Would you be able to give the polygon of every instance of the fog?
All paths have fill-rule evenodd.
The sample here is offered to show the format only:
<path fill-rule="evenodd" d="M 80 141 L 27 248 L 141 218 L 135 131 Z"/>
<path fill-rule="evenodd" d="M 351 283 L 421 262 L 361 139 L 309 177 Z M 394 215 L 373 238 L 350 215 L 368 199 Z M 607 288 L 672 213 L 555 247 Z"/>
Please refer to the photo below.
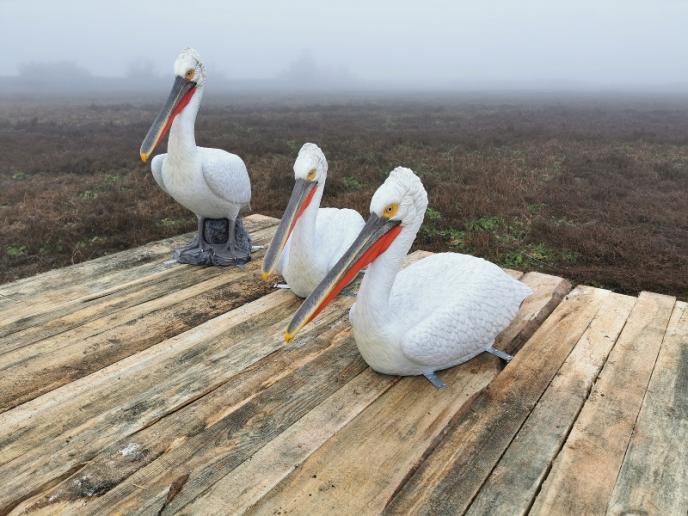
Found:
<path fill-rule="evenodd" d="M 179 2 L 119 0 L 115 2 L 0 0 L 2 70 L 5 86 L 20 89 L 49 82 L 56 88 L 76 88 L 88 84 L 144 88 L 170 81 L 173 60 L 182 48 L 193 45 L 201 54 L 208 69 L 208 84 L 276 85 L 307 89 L 442 89 L 629 90 L 688 90 L 688 2 L 677 0 L 535 1 L 452 1 L 426 0 L 408 3 L 395 0 L 331 2 L 310 0 L 240 2 L 201 0 Z"/>

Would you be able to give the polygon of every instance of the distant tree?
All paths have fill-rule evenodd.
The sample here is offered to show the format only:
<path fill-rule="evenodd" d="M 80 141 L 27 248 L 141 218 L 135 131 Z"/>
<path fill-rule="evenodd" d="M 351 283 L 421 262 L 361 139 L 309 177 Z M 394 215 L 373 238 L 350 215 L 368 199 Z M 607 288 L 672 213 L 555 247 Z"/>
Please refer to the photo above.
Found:
<path fill-rule="evenodd" d="M 322 66 L 312 55 L 309 51 L 304 51 L 296 60 L 292 61 L 277 78 L 292 86 L 302 89 L 306 89 L 317 88 L 326 86 L 345 87 L 355 84 L 356 80 L 345 66 L 341 66 L 336 69 L 330 67 Z"/>

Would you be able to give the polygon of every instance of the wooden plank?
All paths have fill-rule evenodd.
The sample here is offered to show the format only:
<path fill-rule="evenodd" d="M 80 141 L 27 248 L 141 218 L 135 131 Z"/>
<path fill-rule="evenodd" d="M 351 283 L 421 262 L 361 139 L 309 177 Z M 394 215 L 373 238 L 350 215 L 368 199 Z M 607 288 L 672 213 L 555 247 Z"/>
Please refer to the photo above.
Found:
<path fill-rule="evenodd" d="M 156 241 L 134 248 L 62 268 L 55 269 L 36 275 L 9 283 L 0 286 L 0 315 L 4 315 L 4 310 L 9 306 L 10 311 L 14 304 L 27 302 L 32 303 L 38 297 L 46 294 L 53 293 L 57 295 L 57 291 L 77 284 L 81 285 L 86 284 L 88 280 L 110 274 L 117 271 L 130 269 L 142 264 L 152 261 L 168 259 L 173 249 L 186 242 L 193 237 L 193 232 L 166 239 Z M 246 231 L 253 232 L 276 225 L 280 220 L 258 214 L 253 214 L 244 218 Z"/>
<path fill-rule="evenodd" d="M 608 508 L 608 514 L 616 515 L 629 514 L 688 514 L 688 453 L 686 448 L 688 441 L 688 303 L 677 302 L 664 339 L 628 449 L 614 488 Z"/>
<path fill-rule="evenodd" d="M 0 322 L 0 353 L 7 352 L 27 344 L 62 332 L 103 316 L 156 298 L 173 290 L 187 287 L 204 280 L 231 272 L 235 269 L 226 269 L 214 267 L 199 267 L 177 264 L 158 271 L 148 276 L 144 276 L 101 292 L 74 299 L 49 300 L 44 303 L 36 303 L 23 310 L 17 310 Z M 268 228 L 253 234 L 257 242 L 267 244 L 274 233 L 274 228 Z M 23 333 L 17 336 L 18 331 Z"/>
<path fill-rule="evenodd" d="M 552 461 L 560 449 L 606 359 L 622 329 L 636 301 L 634 297 L 610 294 L 588 328 L 582 336 L 492 472 L 468 510 L 467 514 L 513 515 L 526 514 Z"/>
<path fill-rule="evenodd" d="M 368 368 L 336 393 L 306 415 L 254 455 L 212 486 L 200 496 L 183 508 L 181 512 L 191 514 L 220 515 L 245 512 L 285 478 L 302 462 L 390 387 L 399 381 L 399 377 L 380 375 Z"/>
<path fill-rule="evenodd" d="M 510 363 L 448 431 L 443 439 L 398 492 L 388 507 L 389 512 L 397 513 L 452 514 L 464 512 L 504 451 L 564 361 L 598 312 L 609 292 L 589 287 L 577 287 L 562 302 L 528 341 Z"/>
<path fill-rule="evenodd" d="M 135 471 L 155 460 L 150 466 L 156 472 L 168 461 L 174 461 L 177 455 L 169 455 L 177 447 L 226 416 L 231 410 L 227 408 L 227 392 L 219 387 L 206 396 L 166 417 L 126 440 L 121 440 L 91 460 L 83 471 L 79 472 L 48 493 L 43 493 L 44 488 L 34 492 L 35 497 L 21 505 L 33 508 L 48 507 L 50 512 L 59 506 L 61 512 L 68 509 L 82 512 L 84 502 L 91 501 L 94 488 L 100 494 L 108 491 Z M 340 339 L 335 332 L 341 332 L 342 328 L 333 325 L 333 321 L 344 322 L 344 316 L 353 300 L 352 296 L 341 296 L 313 322 L 318 328 L 310 328 L 289 347 L 303 347 L 311 355 L 316 348 L 336 343 Z M 268 359 L 251 367 L 252 371 L 241 373 L 241 381 L 234 382 L 230 387 L 252 395 L 271 385 L 283 374 L 282 370 L 288 370 L 304 360 L 292 352 L 287 358 L 277 359 L 281 353 L 272 353 Z M 109 503 L 115 503 L 116 497 L 122 497 L 119 503 L 127 504 L 126 500 L 131 493 L 131 481 L 137 486 L 132 490 L 138 494 L 145 480 L 126 479 L 119 490 L 110 495 Z M 279 339 L 292 313 L 280 322 L 281 326 L 277 331 L 272 324 L 267 331 L 258 327 L 252 329 L 257 339 L 272 339 L 274 334 Z M 131 464 L 128 459 L 115 460 L 122 450 L 133 448 L 147 453 L 136 453 L 136 458 Z M 428 254 L 424 252 L 417 252 L 407 258 L 407 264 Z M 191 449 L 195 457 L 200 458 L 198 447 L 201 441 L 195 440 Z M 210 458 L 217 458 L 219 451 L 211 447 L 207 451 Z M 213 474 L 227 473 L 219 469 L 213 469 Z M 194 482 L 192 477 L 185 489 L 190 489 Z M 254 440 L 250 443 L 239 446 L 238 454 Z M 277 294 L 293 296 L 280 290 Z M 175 453 L 189 453 L 188 448 Z M 213 437 L 208 445 L 215 443 L 217 439 Z M 235 467 L 231 460 L 226 467 Z M 239 455 L 233 452 L 234 461 Z M 170 486 L 165 483 L 164 492 Z"/>
<path fill-rule="evenodd" d="M 119 512 L 125 514 L 173 514 L 178 503 L 196 495 L 235 468 L 364 370 L 366 366 L 351 339 L 339 339 L 334 347 L 281 380 L 230 414 L 221 418 L 180 446 L 160 457 L 91 503 L 74 512 L 80 514 L 101 514 L 105 512 Z M 169 489 L 180 476 L 186 477 L 184 483 L 172 500 L 168 500 Z"/>
<path fill-rule="evenodd" d="M 246 501 L 256 504 L 251 512 L 266 513 L 272 511 L 301 512 L 310 513 L 320 507 L 327 512 L 334 510 L 346 513 L 381 511 L 399 485 L 468 399 L 485 386 L 501 368 L 501 363 L 482 358 L 441 373 L 451 388 L 445 391 L 437 391 L 423 378 L 407 378 L 393 387 L 302 464 L 289 462 L 295 459 L 291 453 L 280 459 L 278 449 L 270 450 L 275 461 L 280 461 L 285 467 L 276 476 L 281 482 L 262 500 L 255 499 L 256 492 L 264 492 L 269 486 L 267 481 L 257 490 L 250 490 Z M 534 332 L 524 321 L 541 318 L 540 310 L 548 310 L 546 303 L 524 304 L 512 324 L 504 333 L 519 338 L 522 332 Z M 229 477 L 206 493 L 210 500 L 215 500 L 211 512 L 222 512 L 221 493 L 237 479 Z M 198 501 L 199 506 L 207 507 L 204 494 Z M 552 293 L 547 283 L 542 283 L 539 287 Z M 303 434 L 308 435 L 315 430 L 305 428 Z M 533 297 L 540 299 L 540 292 L 536 290 Z M 225 508 L 231 502 L 225 498 Z M 282 480 L 291 471 L 290 477 Z"/>
<path fill-rule="evenodd" d="M 163 417 L 158 421 L 129 436 L 125 436 L 99 452 L 80 469 L 54 487 L 38 493 L 32 498 L 19 505 L 13 513 L 63 514 L 80 511 L 93 500 L 93 493 L 104 494 L 153 461 L 177 448 L 217 422 L 235 411 L 283 378 L 317 357 L 324 351 L 346 338 L 346 324 L 343 317 L 319 334 L 313 334 L 304 345 L 282 347 L 246 368 L 223 384 L 203 396 Z"/>
<path fill-rule="evenodd" d="M 35 399 L 0 415 L 0 508 L 41 488 L 60 478 L 110 444 L 137 431 L 180 407 L 209 392 L 239 372 L 282 346 L 281 332 L 300 302 L 288 291 L 277 291 L 184 333 Z M 341 314 L 338 298 L 330 311 L 326 310 L 308 331 L 317 333 L 322 326 L 333 323 Z"/>
<path fill-rule="evenodd" d="M 10 333 L 0 340 L 0 355 L 7 353 L 38 341 L 52 337 L 63 335 L 71 330 L 86 326 L 91 322 L 106 318 L 124 318 L 137 311 L 127 309 L 146 304 L 153 306 L 149 302 L 174 293 L 188 289 L 210 280 L 229 281 L 241 278 L 259 268 L 264 250 L 254 253 L 254 259 L 243 268 L 195 267 L 177 264 L 167 270 L 141 277 L 132 282 L 116 286 L 95 296 L 88 296 L 72 300 L 64 300 L 60 305 L 54 304 L 45 311 L 19 320 L 0 329 L 0 333 Z M 254 240 L 260 244 L 268 243 L 274 233 L 274 227 L 254 233 Z"/>
<path fill-rule="evenodd" d="M 511 326 L 495 341 L 495 347 L 513 355 L 521 348 L 526 341 L 559 304 L 565 295 L 569 293 L 572 287 L 569 281 L 559 277 L 535 272 L 528 272 L 520 280 L 532 289 L 533 293 L 523 303 L 520 311 L 531 315 L 527 317 L 519 318 L 520 324 Z"/>
<path fill-rule="evenodd" d="M 531 514 L 598 514 L 605 513 L 643 398 L 675 301 L 673 297 L 643 292 L 640 296 L 623 331 L 612 351 L 564 446 L 553 463 L 552 468 L 543 484 L 531 510 Z"/>
<path fill-rule="evenodd" d="M 115 362 L 183 332 L 272 291 L 271 285 L 259 280 L 260 259 L 248 264 L 243 272 L 236 269 L 189 287 L 95 320 L 45 340 L 0 355 L 0 413 L 47 392 L 105 367 Z"/>
<path fill-rule="evenodd" d="M 442 378 L 448 385 L 447 389 L 437 390 L 423 377 L 407 377 L 390 389 L 366 410 L 313 454 L 303 464 L 252 507 L 248 514 L 301 513 L 307 514 L 328 513 L 378 513 L 409 471 L 461 407 L 492 380 L 500 370 L 499 360 L 494 357 L 484 354 L 471 361 L 441 373 Z"/>

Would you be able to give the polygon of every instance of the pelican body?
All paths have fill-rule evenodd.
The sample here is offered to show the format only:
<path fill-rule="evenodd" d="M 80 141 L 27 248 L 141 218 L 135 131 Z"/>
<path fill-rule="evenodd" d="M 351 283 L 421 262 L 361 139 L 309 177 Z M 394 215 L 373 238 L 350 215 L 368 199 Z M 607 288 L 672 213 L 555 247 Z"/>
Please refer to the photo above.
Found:
<path fill-rule="evenodd" d="M 152 173 L 157 184 L 180 204 L 195 213 L 198 219 L 198 233 L 190 245 L 175 252 L 177 260 L 184 263 L 221 265 L 242 264 L 250 260 L 251 243 L 239 216 L 240 212 L 250 204 L 251 186 L 246 166 L 240 157 L 220 149 L 198 147 L 195 142 L 194 125 L 203 94 L 206 79 L 204 66 L 197 52 L 192 49 L 184 49 L 174 63 L 175 79 L 171 93 L 144 140 L 140 151 L 141 159 L 145 162 L 163 137 L 169 130 L 168 152 L 154 157 L 151 163 Z"/>
<path fill-rule="evenodd" d="M 345 283 L 363 267 L 368 266 L 355 302 L 349 314 L 355 340 L 361 355 L 372 368 L 381 373 L 397 375 L 424 375 L 437 386 L 444 386 L 434 373 L 464 362 L 485 351 L 496 352 L 492 347 L 496 337 L 514 318 L 522 302 L 532 292 L 527 286 L 509 276 L 496 265 L 480 258 L 454 253 L 435 254 L 401 270 L 402 261 L 408 252 L 422 223 L 427 206 L 427 195 L 419 178 L 409 169 L 398 167 L 372 197 L 370 217 L 355 241 L 321 283 L 302 304 L 288 327 L 285 339 L 289 341 L 332 300 Z"/>
<path fill-rule="evenodd" d="M 294 165 L 295 184 L 288 204 L 263 262 L 263 279 L 267 280 L 273 271 L 281 273 L 291 290 L 299 297 L 307 297 L 324 278 L 354 240 L 364 225 L 364 221 L 359 213 L 352 209 L 319 208 L 327 176 L 328 166 L 325 156 L 317 145 L 307 142 L 300 150 Z"/>

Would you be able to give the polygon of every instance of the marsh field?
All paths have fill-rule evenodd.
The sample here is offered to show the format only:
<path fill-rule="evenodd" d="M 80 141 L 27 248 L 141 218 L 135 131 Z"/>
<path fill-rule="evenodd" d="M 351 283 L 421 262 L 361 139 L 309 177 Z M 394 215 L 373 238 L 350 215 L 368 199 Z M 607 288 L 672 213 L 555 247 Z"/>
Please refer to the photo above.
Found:
<path fill-rule="evenodd" d="M 557 274 L 579 282 L 633 294 L 645 289 L 688 298 L 688 97 L 609 96 L 453 95 L 313 97 L 300 96 L 275 98 L 246 95 L 229 99 L 207 96 L 196 123 L 197 144 L 234 151 L 245 159 L 253 182 L 252 211 L 279 217 L 293 186 L 292 162 L 303 142 L 314 141 L 324 149 L 330 165 L 323 205 L 354 208 L 366 214 L 371 195 L 394 166 L 407 165 L 422 176 L 431 203 L 414 247 L 437 251 L 455 251 L 481 256 L 507 267 Z M 146 165 L 138 160 L 138 147 L 164 98 L 150 97 L 139 99 L 52 100 L 0 99 L 0 284 L 195 229 L 195 217 L 158 189 Z"/>

